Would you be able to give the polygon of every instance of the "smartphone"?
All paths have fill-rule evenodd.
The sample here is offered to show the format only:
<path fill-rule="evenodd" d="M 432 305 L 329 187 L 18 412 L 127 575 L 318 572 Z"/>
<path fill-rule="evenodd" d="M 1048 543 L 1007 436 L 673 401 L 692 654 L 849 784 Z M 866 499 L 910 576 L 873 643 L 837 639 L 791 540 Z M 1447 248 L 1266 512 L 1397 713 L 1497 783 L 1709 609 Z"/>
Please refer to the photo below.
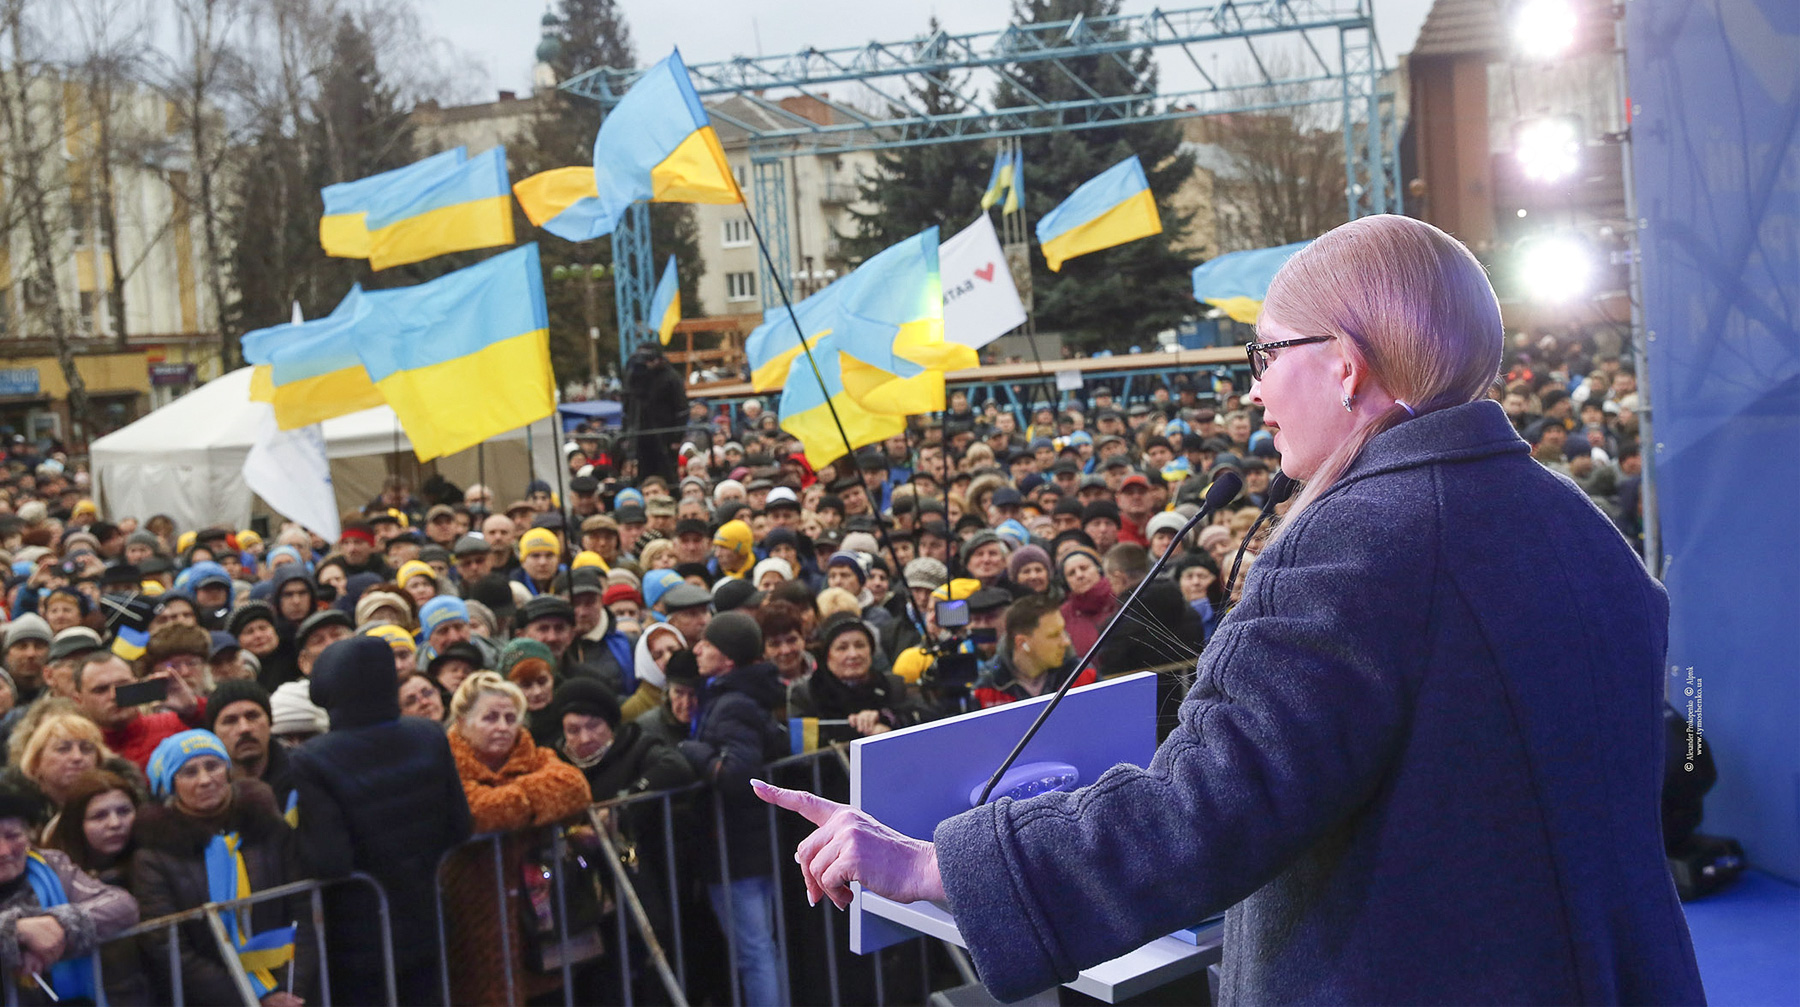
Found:
<path fill-rule="evenodd" d="M 938 600 L 935 606 L 935 615 L 938 626 L 944 629 L 956 629 L 968 626 L 970 617 L 967 600 Z"/>
<path fill-rule="evenodd" d="M 122 708 L 162 702 L 168 694 L 169 680 L 164 677 L 115 686 L 114 699 L 116 707 Z"/>

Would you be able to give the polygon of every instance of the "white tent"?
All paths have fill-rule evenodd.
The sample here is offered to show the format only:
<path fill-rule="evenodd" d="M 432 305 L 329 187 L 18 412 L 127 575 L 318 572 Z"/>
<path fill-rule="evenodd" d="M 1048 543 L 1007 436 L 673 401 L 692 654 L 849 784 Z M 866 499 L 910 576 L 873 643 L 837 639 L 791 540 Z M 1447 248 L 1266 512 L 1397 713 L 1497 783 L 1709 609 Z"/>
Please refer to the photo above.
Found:
<path fill-rule="evenodd" d="M 95 496 L 107 517 L 169 515 L 183 529 L 219 524 L 246 528 L 252 515 L 271 512 L 243 481 L 242 466 L 269 405 L 249 400 L 250 368 L 241 368 L 203 386 L 89 446 Z M 340 510 L 357 509 L 378 494 L 385 476 L 399 473 L 416 489 L 433 472 L 464 488 L 484 478 L 499 505 L 523 496 L 526 483 L 534 477 L 556 483 L 558 440 L 551 417 L 495 438 L 483 446 L 420 465 L 394 413 L 386 405 L 326 421 L 322 425 Z"/>

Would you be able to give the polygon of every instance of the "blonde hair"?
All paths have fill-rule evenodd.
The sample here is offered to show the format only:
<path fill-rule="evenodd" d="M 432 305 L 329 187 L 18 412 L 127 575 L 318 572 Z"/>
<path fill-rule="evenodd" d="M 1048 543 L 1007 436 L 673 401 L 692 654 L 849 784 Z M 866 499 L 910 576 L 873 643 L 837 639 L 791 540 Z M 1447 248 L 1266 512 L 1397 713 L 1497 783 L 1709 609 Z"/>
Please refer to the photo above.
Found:
<path fill-rule="evenodd" d="M 1396 215 L 1372 215 L 1336 227 L 1291 257 L 1271 281 L 1261 314 L 1305 336 L 1335 336 L 1345 351 L 1385 392 L 1411 405 L 1411 412 L 1399 403 L 1365 422 L 1319 464 L 1280 524 L 1283 530 L 1342 476 L 1373 437 L 1415 416 L 1481 399 L 1499 373 L 1504 337 L 1498 302 L 1482 266 L 1461 242 L 1426 222 Z"/>
<path fill-rule="evenodd" d="M 38 725 L 55 716 L 66 714 L 85 717 L 80 708 L 72 699 L 58 695 L 46 695 L 27 705 L 21 717 L 14 725 L 7 742 L 6 761 L 9 765 L 20 766 L 24 764 L 26 746 L 36 732 Z"/>
<path fill-rule="evenodd" d="M 24 747 L 19 765 L 22 772 L 35 780 L 41 759 L 51 744 L 59 740 L 70 739 L 89 742 L 96 748 L 97 764 L 112 756 L 97 726 L 87 717 L 72 713 L 57 713 L 42 719 L 32 731 Z"/>
<path fill-rule="evenodd" d="M 856 597 L 845 589 L 832 587 L 824 589 L 817 594 L 815 602 L 821 624 L 827 618 L 834 614 L 845 612 L 861 616 L 862 608 Z"/>
<path fill-rule="evenodd" d="M 645 545 L 639 554 L 639 561 L 645 570 L 657 569 L 656 562 L 666 554 L 672 556 L 675 552 L 675 544 L 667 539 L 657 539 Z"/>
<path fill-rule="evenodd" d="M 493 694 L 505 696 L 513 702 L 521 719 L 526 715 L 528 705 L 523 691 L 516 685 L 491 671 L 481 671 L 469 675 L 460 683 L 451 700 L 448 722 L 453 726 L 458 726 L 483 696 Z"/>

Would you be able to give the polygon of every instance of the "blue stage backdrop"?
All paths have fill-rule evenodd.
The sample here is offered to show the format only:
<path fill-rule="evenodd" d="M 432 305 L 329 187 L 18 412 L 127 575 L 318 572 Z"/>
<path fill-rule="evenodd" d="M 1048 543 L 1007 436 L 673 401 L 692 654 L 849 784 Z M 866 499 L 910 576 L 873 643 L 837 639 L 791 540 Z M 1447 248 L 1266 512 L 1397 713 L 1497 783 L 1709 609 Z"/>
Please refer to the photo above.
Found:
<path fill-rule="evenodd" d="M 1692 702 L 1721 776 L 1707 803 L 1702 832 L 1738 836 L 1754 864 L 1791 880 L 1800 880 L 1800 339 L 1796 326 L 1800 300 L 1800 5 L 1793 0 L 1637 0 L 1626 5 L 1634 155 L 1641 234 L 1657 474 L 1668 588 L 1672 599 L 1669 696 L 1679 709 Z"/>

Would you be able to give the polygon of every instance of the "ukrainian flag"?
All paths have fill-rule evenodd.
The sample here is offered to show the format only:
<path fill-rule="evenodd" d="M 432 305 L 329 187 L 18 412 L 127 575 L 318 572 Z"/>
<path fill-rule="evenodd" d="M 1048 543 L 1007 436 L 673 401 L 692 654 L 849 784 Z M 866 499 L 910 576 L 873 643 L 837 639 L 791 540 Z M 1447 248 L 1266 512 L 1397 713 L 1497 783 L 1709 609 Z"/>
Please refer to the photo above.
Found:
<path fill-rule="evenodd" d="M 988 187 L 981 200 L 981 208 L 985 211 L 1004 198 L 1003 214 L 1010 214 L 1022 208 L 1023 196 L 1022 152 L 1014 148 L 1010 153 L 1004 150 L 998 154 L 991 173 Z"/>
<path fill-rule="evenodd" d="M 1256 324 L 1270 283 L 1287 259 L 1311 243 L 1304 241 L 1276 247 L 1228 253 L 1197 266 L 1193 271 L 1193 287 L 1196 300 L 1221 309 L 1233 320 L 1247 324 Z"/>
<path fill-rule="evenodd" d="M 1162 228 L 1155 202 L 1139 159 L 1134 155 L 1083 184 L 1036 224 L 1036 233 L 1050 270 L 1058 271 L 1065 260 L 1162 232 Z"/>
<path fill-rule="evenodd" d="M 278 325 L 252 331 L 241 337 L 241 349 L 246 363 L 253 365 L 249 393 L 249 400 L 271 403 L 275 400 L 270 355 L 272 349 L 299 334 L 317 330 L 321 318 L 308 323 L 303 317 L 296 302 L 293 312 L 293 321 L 289 324 Z M 345 310 L 353 301 L 353 297 L 347 296 L 332 313 Z M 351 295 L 360 293 L 360 285 L 353 285 Z"/>
<path fill-rule="evenodd" d="M 368 296 L 355 286 L 328 316 L 296 325 L 291 323 L 254 331 L 243 336 L 245 358 L 268 372 L 267 394 L 280 428 L 287 431 L 383 404 L 381 393 L 375 388 L 356 351 L 356 325 L 368 308 Z M 253 371 L 251 397 L 256 399 L 260 389 Z"/>
<path fill-rule="evenodd" d="M 372 269 L 379 270 L 420 261 L 442 254 L 512 244 L 514 239 L 511 197 L 504 146 L 498 146 L 465 161 L 431 185 L 403 190 L 391 189 L 372 199 L 365 222 L 371 238 L 369 256 Z"/>
<path fill-rule="evenodd" d="M 549 415 L 554 410 L 554 389 L 548 345 L 547 314 L 538 249 L 533 242 L 424 284 L 367 294 L 374 308 L 352 325 L 355 346 L 372 382 L 398 416 L 421 461 L 459 451 Z"/>
<path fill-rule="evenodd" d="M 786 380 L 795 361 L 803 353 L 800 335 L 794 324 L 795 317 L 806 334 L 807 345 L 812 345 L 834 325 L 837 298 L 844 288 L 847 276 L 793 305 L 793 319 L 785 309 L 765 312 L 764 321 L 745 338 L 745 352 L 751 371 L 751 383 L 755 391 L 766 392 L 781 388 Z"/>
<path fill-rule="evenodd" d="M 329 256 L 369 259 L 371 248 L 371 237 L 366 226 L 366 216 L 371 206 L 380 201 L 392 201 L 398 194 L 413 193 L 427 189 L 453 174 L 466 161 L 466 148 L 459 147 L 429 157 L 408 166 L 353 181 L 326 186 L 321 191 L 325 208 L 320 223 L 320 238 L 323 249 Z"/>
<path fill-rule="evenodd" d="M 903 416 L 944 410 L 945 406 L 944 373 L 949 370 L 977 367 L 980 361 L 974 349 L 943 339 L 943 299 L 938 254 L 938 228 L 934 226 L 869 258 L 840 282 L 831 337 L 844 360 L 841 365 L 842 381 L 850 396 L 871 411 Z"/>
<path fill-rule="evenodd" d="M 656 324 L 660 343 L 665 346 L 670 343 L 675 326 L 681 320 L 681 306 L 678 276 L 675 257 L 670 256 L 654 294 L 649 317 L 652 324 Z"/>
<path fill-rule="evenodd" d="M 515 191 L 532 223 L 570 241 L 584 241 L 610 233 L 630 203 L 642 201 L 685 203 L 728 204 L 745 202 L 709 118 L 694 89 L 677 49 L 645 72 L 603 121 L 594 144 L 592 177 L 584 186 L 573 168 L 558 169 L 525 179 Z"/>
<path fill-rule="evenodd" d="M 785 384 L 779 407 L 780 427 L 800 441 L 809 464 L 816 469 L 841 457 L 851 450 L 875 443 L 904 432 L 906 421 L 902 415 L 876 413 L 862 406 L 846 391 L 840 371 L 841 356 L 831 333 L 817 338 L 812 347 L 812 355 L 818 366 L 818 374 L 803 360 L 797 363 Z M 849 441 L 848 447 L 831 415 L 834 406 Z"/>

